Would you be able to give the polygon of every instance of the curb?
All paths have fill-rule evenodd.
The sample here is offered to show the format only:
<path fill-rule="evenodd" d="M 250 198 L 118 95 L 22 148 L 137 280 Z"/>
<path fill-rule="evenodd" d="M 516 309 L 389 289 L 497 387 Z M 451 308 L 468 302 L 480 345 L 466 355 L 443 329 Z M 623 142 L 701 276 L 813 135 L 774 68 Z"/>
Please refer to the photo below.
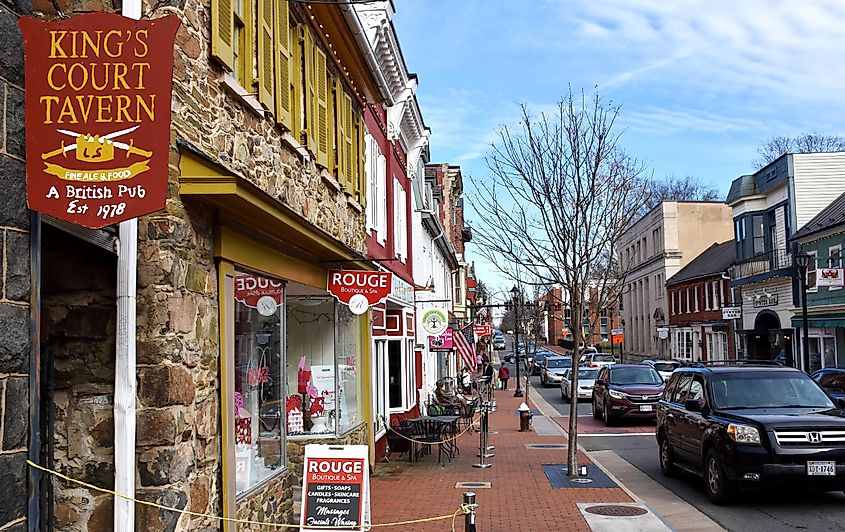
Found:
<path fill-rule="evenodd" d="M 682 531 L 690 528 L 686 518 L 683 523 L 670 522 L 663 512 L 659 513 L 656 508 L 660 505 L 653 500 L 646 501 L 621 482 L 609 469 L 606 465 L 601 463 L 593 452 L 586 451 L 578 442 L 577 449 L 585 454 L 589 459 L 615 482 L 627 494 L 631 497 L 634 502 L 645 504 L 667 527 L 674 531 Z M 619 459 L 650 482 L 654 483 L 659 489 L 667 492 L 674 500 L 675 504 L 688 506 L 692 511 L 688 513 L 696 514 L 696 521 L 703 526 L 705 530 L 725 530 L 722 526 L 687 501 L 673 493 L 667 488 L 641 471 L 618 455 L 613 451 L 599 451 L 613 453 Z M 533 394 L 531 401 L 541 413 L 559 427 L 569 441 L 568 432 L 554 417 L 547 414 L 549 410 L 556 411 L 548 401 L 538 393 L 540 401 L 535 401 Z M 693 525 L 693 530 L 703 530 Z"/>
<path fill-rule="evenodd" d="M 609 471 L 606 467 L 597 460 L 584 448 L 578 442 L 577 450 L 589 457 L 591 461 L 613 480 L 634 502 L 643 502 L 641 498 L 632 491 Z M 557 412 L 544 397 L 535 391 L 541 401 L 537 401 L 532 397 L 531 401 L 540 412 L 544 416 L 560 428 L 568 443 L 569 437 L 567 429 L 560 424 L 555 418 L 555 416 L 550 416 L 547 412 L 550 410 Z"/>

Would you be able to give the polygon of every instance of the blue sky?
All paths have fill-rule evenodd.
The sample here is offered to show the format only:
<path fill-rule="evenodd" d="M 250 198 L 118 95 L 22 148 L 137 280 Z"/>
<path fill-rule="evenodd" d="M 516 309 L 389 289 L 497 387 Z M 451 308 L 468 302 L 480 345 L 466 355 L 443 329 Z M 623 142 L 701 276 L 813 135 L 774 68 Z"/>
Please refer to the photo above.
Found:
<path fill-rule="evenodd" d="M 537 111 L 550 109 L 572 84 L 575 90 L 598 88 L 602 97 L 622 106 L 622 143 L 629 153 L 645 162 L 656 177 L 692 175 L 713 184 L 724 194 L 733 178 L 754 170 L 751 163 L 761 142 L 775 135 L 793 136 L 808 131 L 845 135 L 845 37 L 845 2 L 834 0 L 775 1 L 771 0 L 695 1 L 671 0 L 395 0 L 397 12 L 394 21 L 408 68 L 419 75 L 418 99 L 426 124 L 432 129 L 431 148 L 432 161 L 460 164 L 465 173 L 482 179 L 487 172 L 483 158 L 500 125 L 514 123 L 522 103 Z"/>

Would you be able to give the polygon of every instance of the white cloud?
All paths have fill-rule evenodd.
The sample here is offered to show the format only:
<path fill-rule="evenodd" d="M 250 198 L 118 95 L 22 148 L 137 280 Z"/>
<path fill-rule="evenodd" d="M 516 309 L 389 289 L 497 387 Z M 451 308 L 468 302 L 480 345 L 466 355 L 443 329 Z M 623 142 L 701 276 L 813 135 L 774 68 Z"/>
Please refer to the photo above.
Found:
<path fill-rule="evenodd" d="M 547 2 L 545 7 L 556 11 L 560 19 L 573 27 L 579 44 L 594 51 L 598 59 L 622 67 L 605 82 L 610 86 L 628 83 L 683 85 L 697 83 L 717 86 L 721 92 L 730 94 L 764 91 L 773 96 L 796 95 L 845 104 L 845 77 L 840 72 L 841 57 L 845 54 L 845 40 L 841 36 L 845 21 L 845 4 L 831 0 L 783 1 L 760 0 L 654 1 L 605 0 L 601 2 Z"/>
<path fill-rule="evenodd" d="M 449 89 L 442 93 L 429 94 L 421 93 L 419 97 L 426 124 L 432 129 L 432 161 L 444 161 L 463 164 L 481 159 L 496 138 L 497 132 L 502 124 L 510 122 L 518 115 L 518 104 L 498 98 L 484 91 L 463 89 Z"/>

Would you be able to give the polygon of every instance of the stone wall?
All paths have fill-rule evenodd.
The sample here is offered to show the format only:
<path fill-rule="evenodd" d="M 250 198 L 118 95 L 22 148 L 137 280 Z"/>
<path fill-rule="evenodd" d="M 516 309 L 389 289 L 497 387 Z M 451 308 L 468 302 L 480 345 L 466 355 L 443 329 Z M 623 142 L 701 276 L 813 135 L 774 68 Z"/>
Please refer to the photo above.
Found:
<path fill-rule="evenodd" d="M 294 515 L 293 500 L 293 490 L 295 478 L 289 471 L 278 475 L 245 498 L 239 500 L 237 504 L 236 515 L 238 519 L 276 523 L 291 523 Z M 259 526 L 239 525 L 237 530 L 250 531 L 256 531 L 266 529 Z"/>
<path fill-rule="evenodd" d="M 42 405 L 53 410 L 55 419 L 52 430 L 48 429 L 41 435 L 44 440 L 52 439 L 55 468 L 63 474 L 103 487 L 114 488 L 113 411 L 116 306 L 116 255 L 46 225 L 43 229 L 42 260 L 42 360 L 53 362 L 53 371 L 42 370 L 42 379 L 51 386 L 42 389 Z M 113 503 L 110 496 L 57 480 L 53 482 L 55 529 L 59 531 L 105 530 L 112 526 Z"/>
<path fill-rule="evenodd" d="M 314 163 L 303 156 L 283 135 L 271 116 L 259 116 L 240 96 L 236 96 L 223 82 L 224 72 L 210 57 L 210 1 L 185 0 L 184 8 L 178 12 L 183 22 L 176 36 L 172 126 L 178 136 L 194 144 L 210 158 L 234 173 L 247 179 L 279 202 L 352 249 L 366 255 L 365 217 L 361 208 L 348 201 L 345 194 L 336 190 L 323 179 Z M 301 9 L 298 4 L 290 1 L 290 9 L 294 12 Z M 161 14 L 178 11 L 169 9 L 160 9 Z"/>
<path fill-rule="evenodd" d="M 23 59 L 21 37 L 16 23 L 18 16 L 30 13 L 31 7 L 28 0 L 0 0 L 0 325 L 0 439 L 0 476 L 3 480 L 2 496 L 0 496 L 0 529 L 19 531 L 25 529 L 27 494 L 27 440 L 29 432 L 29 403 L 28 368 L 30 356 L 30 261 L 29 212 L 26 207 L 25 193 L 23 84 Z"/>

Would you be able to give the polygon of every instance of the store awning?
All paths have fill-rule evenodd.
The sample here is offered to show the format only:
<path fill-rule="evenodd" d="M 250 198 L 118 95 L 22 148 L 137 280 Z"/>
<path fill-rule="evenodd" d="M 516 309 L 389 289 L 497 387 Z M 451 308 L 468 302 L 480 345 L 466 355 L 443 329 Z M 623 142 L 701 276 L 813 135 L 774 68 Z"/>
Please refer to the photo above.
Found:
<path fill-rule="evenodd" d="M 845 315 L 841 314 L 831 314 L 827 315 L 808 317 L 808 326 L 811 328 L 836 328 L 838 327 L 845 328 Z M 802 327 L 802 319 L 800 314 L 792 318 L 792 326 L 798 328 Z"/>
<path fill-rule="evenodd" d="M 328 267 L 357 268 L 367 270 L 376 270 L 374 265 L 354 250 L 339 242 L 324 230 L 314 225 L 243 177 L 235 175 L 195 152 L 196 148 L 180 143 L 181 153 L 180 161 L 179 194 L 184 197 L 190 197 L 219 209 L 221 222 L 248 235 L 253 239 L 275 247 L 281 244 L 289 255 L 296 256 L 303 260 L 323 263 Z"/>

